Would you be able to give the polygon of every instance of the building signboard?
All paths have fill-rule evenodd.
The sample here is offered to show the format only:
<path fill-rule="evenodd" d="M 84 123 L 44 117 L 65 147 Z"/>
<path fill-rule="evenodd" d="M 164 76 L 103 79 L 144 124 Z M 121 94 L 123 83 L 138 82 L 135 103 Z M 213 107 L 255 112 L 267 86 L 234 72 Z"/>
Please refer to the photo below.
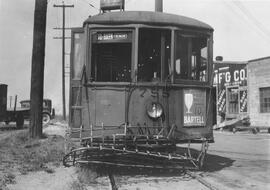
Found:
<path fill-rule="evenodd" d="M 214 86 L 216 86 L 217 94 L 217 110 L 219 115 L 246 113 L 247 111 L 247 74 L 246 63 L 237 63 L 231 62 L 233 63 L 215 63 L 215 67 L 214 72 L 215 73 L 214 80 Z"/>
<path fill-rule="evenodd" d="M 247 111 L 247 102 L 248 104 L 247 95 L 247 89 L 243 89 L 245 90 L 240 90 L 240 113 L 246 113 Z"/>

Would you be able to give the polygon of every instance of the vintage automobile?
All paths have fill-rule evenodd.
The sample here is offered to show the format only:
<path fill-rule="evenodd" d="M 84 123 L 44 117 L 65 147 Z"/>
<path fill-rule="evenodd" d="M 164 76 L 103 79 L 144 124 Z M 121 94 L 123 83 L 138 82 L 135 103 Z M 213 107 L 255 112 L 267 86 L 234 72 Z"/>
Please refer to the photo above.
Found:
<path fill-rule="evenodd" d="M 53 107 L 52 109 L 52 100 L 48 99 L 44 99 L 43 102 L 43 110 L 42 114 L 43 118 L 43 124 L 45 124 L 49 123 L 51 119 L 53 119 L 55 115 L 55 111 Z M 20 101 L 21 107 L 24 108 L 29 108 L 30 110 L 30 100 L 22 100 L 24 101 Z M 26 113 L 24 116 L 25 119 L 29 119 L 30 118 L 29 111 L 27 115 Z"/>
<path fill-rule="evenodd" d="M 15 102 L 14 107 L 11 107 L 7 108 L 7 91 L 8 85 L 4 84 L 0 84 L 0 122 L 6 122 L 4 123 L 8 125 L 11 122 L 16 122 L 16 127 L 17 129 L 21 129 L 23 127 L 24 123 L 24 115 L 25 115 L 29 114 L 30 106 L 29 108 L 23 107 L 25 108 L 19 107 L 17 107 L 17 96 L 15 96 Z"/>

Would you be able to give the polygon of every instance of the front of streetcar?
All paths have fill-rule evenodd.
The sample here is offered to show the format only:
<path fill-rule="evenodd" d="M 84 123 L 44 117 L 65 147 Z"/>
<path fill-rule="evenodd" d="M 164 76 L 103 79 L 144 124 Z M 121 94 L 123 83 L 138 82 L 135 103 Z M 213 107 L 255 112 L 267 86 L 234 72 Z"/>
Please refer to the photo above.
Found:
<path fill-rule="evenodd" d="M 71 64 L 70 126 L 84 132 L 79 135 L 88 146 L 99 145 L 106 146 L 106 142 L 112 147 L 123 143 L 126 148 L 133 147 L 138 152 L 138 144 L 156 145 L 175 144 L 184 142 L 207 141 L 213 141 L 212 123 L 213 117 L 213 99 L 212 84 L 213 28 L 206 24 L 194 19 L 166 13 L 134 11 L 121 11 L 104 13 L 90 17 L 85 21 L 83 29 L 73 31 L 72 55 Z"/>

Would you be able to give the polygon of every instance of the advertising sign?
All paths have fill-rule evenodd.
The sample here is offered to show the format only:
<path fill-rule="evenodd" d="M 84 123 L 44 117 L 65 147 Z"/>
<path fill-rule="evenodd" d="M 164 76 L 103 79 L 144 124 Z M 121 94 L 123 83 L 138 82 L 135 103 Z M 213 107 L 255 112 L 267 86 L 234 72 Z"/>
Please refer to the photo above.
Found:
<path fill-rule="evenodd" d="M 247 90 L 246 89 L 244 90 L 240 90 L 240 113 L 246 113 L 247 111 Z"/>
<path fill-rule="evenodd" d="M 206 92 L 205 90 L 195 89 L 185 89 L 184 92 L 183 96 L 184 98 L 184 126 L 188 127 L 193 126 L 204 126 L 206 123 Z"/>
<path fill-rule="evenodd" d="M 225 63 L 216 63 L 215 66 L 215 70 L 214 83 L 213 83 L 217 88 L 217 105 L 218 113 L 221 114 L 225 114 L 226 112 L 226 97 L 227 95 L 226 88 L 234 86 L 234 87 L 243 88 L 247 86 L 247 73 L 246 64 Z M 245 98 L 247 99 L 247 90 L 245 90 L 245 93 L 244 92 L 240 90 L 239 93 L 243 93 L 243 94 L 239 94 L 240 98 L 240 113 L 243 107 L 242 112 L 247 112 L 247 100 L 245 101 L 246 100 L 242 99 L 243 103 L 241 103 L 241 96 L 245 94 Z M 246 102 L 245 104 L 244 101 Z"/>

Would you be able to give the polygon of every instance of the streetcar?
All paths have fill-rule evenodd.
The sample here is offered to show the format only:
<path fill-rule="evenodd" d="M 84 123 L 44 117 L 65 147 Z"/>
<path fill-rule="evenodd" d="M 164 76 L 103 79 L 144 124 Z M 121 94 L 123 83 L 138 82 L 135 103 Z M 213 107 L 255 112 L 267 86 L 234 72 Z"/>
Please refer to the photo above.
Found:
<path fill-rule="evenodd" d="M 110 11 L 91 16 L 84 21 L 82 28 L 73 28 L 71 34 L 70 89 L 69 131 L 68 136 L 71 142 L 78 142 L 79 146 L 71 148 L 64 158 L 64 166 L 80 164 L 105 165 L 129 167 L 192 168 L 198 169 L 202 167 L 209 142 L 214 142 L 213 133 L 213 95 L 212 89 L 213 49 L 213 28 L 207 24 L 192 18 L 160 12 L 140 11 Z M 190 144 L 201 144 L 200 150 L 195 151 L 190 148 Z M 178 145 L 187 145 L 183 152 L 177 150 Z"/>

